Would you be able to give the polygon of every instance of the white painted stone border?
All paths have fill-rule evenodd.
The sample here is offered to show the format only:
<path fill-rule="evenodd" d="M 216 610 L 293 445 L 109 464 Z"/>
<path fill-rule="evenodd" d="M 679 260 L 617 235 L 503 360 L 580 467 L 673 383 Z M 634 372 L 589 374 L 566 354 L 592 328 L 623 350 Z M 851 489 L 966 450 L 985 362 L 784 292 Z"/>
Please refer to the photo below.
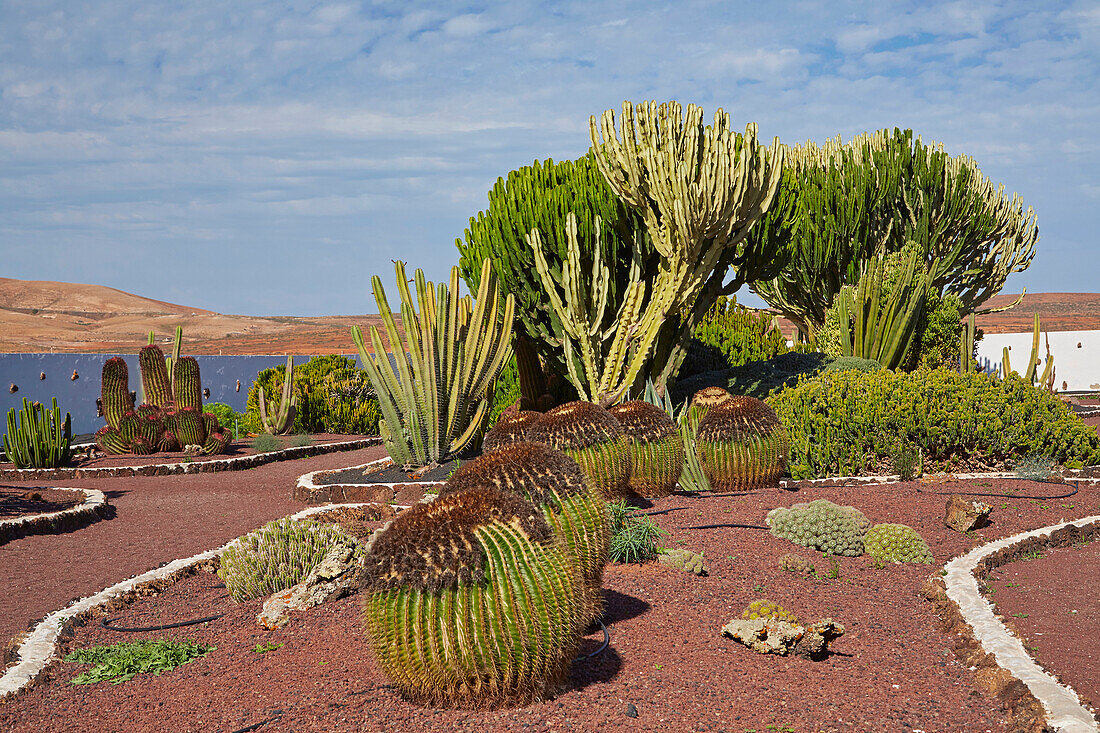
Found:
<path fill-rule="evenodd" d="M 1096 733 L 1099 729 L 1092 713 L 1081 704 L 1076 694 L 1068 685 L 1064 685 L 1038 665 L 1026 651 L 1020 639 L 1014 635 L 996 618 L 992 604 L 980 594 L 974 571 L 982 560 L 992 554 L 1030 538 L 1048 536 L 1055 531 L 1071 525 L 1081 527 L 1100 522 L 1100 514 L 1022 533 L 988 543 L 950 561 L 944 567 L 946 572 L 945 581 L 947 596 L 956 604 L 964 621 L 972 627 L 974 636 L 986 653 L 993 654 L 999 666 L 1024 683 L 1043 706 L 1048 724 L 1062 733 Z"/>
<path fill-rule="evenodd" d="M 152 476 L 215 472 L 233 470 L 239 467 L 249 468 L 301 457 L 311 457 L 310 452 L 320 455 L 381 445 L 381 437 L 370 436 L 364 438 L 305 446 L 285 448 L 264 453 L 257 453 L 220 459 L 127 466 L 112 466 L 81 468 L 77 467 L 48 469 L 3 469 L 0 474 L 9 476 L 9 480 L 65 480 L 76 478 Z"/>
<path fill-rule="evenodd" d="M 85 494 L 85 500 L 79 505 L 55 512 L 42 513 L 4 520 L 0 520 L 0 544 L 7 543 L 7 537 L 16 538 L 38 534 L 51 533 L 51 528 L 71 522 L 85 517 L 90 523 L 100 518 L 108 505 L 106 495 L 101 490 L 63 487 L 50 487 L 50 490 L 78 492 Z"/>
<path fill-rule="evenodd" d="M 17 693 L 33 681 L 57 656 L 57 644 L 72 618 L 95 608 L 136 589 L 141 585 L 157 581 L 218 557 L 229 547 L 236 542 L 237 537 L 221 547 L 171 562 L 115 584 L 93 595 L 75 601 L 64 608 L 50 614 L 37 624 L 16 649 L 20 661 L 4 670 L 0 679 L 0 700 Z M 308 508 L 290 516 L 294 520 L 303 519 L 314 514 L 339 508 L 369 506 L 368 504 L 333 504 Z"/>
<path fill-rule="evenodd" d="M 814 485 L 839 486 L 845 484 L 884 485 L 902 483 L 900 475 L 867 475 L 859 476 L 826 477 L 811 479 L 780 479 L 778 487 L 786 489 L 796 489 L 804 485 Z M 1007 479 L 1030 480 L 1013 472 L 981 472 L 975 473 L 940 474 L 926 474 L 925 477 L 942 476 L 944 481 L 986 479 Z M 1072 469 L 1063 474 L 1061 483 L 1067 484 L 1072 481 L 1088 484 L 1100 484 L 1100 477 L 1079 477 L 1080 469 Z M 920 482 L 920 476 L 911 481 Z"/>
<path fill-rule="evenodd" d="M 316 484 L 314 478 L 320 474 L 329 474 L 354 469 L 364 469 L 374 466 L 380 466 L 393 461 L 388 456 L 363 464 L 334 469 L 323 469 L 304 474 L 297 479 L 297 487 L 310 492 L 318 490 L 329 489 L 336 487 L 349 487 L 368 486 L 394 489 L 395 487 L 416 484 L 427 486 L 441 486 L 447 482 L 441 481 L 415 481 L 411 480 L 399 482 L 362 484 L 349 483 L 327 484 Z"/>

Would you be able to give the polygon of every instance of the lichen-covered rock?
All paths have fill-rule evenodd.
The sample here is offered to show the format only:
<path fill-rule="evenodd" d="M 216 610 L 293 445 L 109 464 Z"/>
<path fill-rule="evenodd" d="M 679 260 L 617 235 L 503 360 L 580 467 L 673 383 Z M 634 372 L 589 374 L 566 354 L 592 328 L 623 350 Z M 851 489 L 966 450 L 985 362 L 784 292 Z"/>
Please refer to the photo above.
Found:
<path fill-rule="evenodd" d="M 871 527 L 864 536 L 864 548 L 866 553 L 877 560 L 905 563 L 919 563 L 930 564 L 933 558 L 929 547 L 916 531 L 906 525 L 885 523 Z"/>
<path fill-rule="evenodd" d="M 958 495 L 952 495 L 947 501 L 945 513 L 944 524 L 948 527 L 960 532 L 966 532 L 984 526 L 988 523 L 988 518 L 992 511 L 992 507 L 988 504 L 975 500 L 968 500 Z"/>
<path fill-rule="evenodd" d="M 780 557 L 779 562 L 779 567 L 782 571 L 800 573 L 811 574 L 816 572 L 816 568 L 813 562 L 797 554 L 789 553 Z"/>
<path fill-rule="evenodd" d="M 760 619 L 774 619 L 782 621 L 786 621 L 792 624 L 797 624 L 798 620 L 796 616 L 790 613 L 780 605 L 765 599 L 760 599 L 750 603 L 742 613 L 741 618 L 749 620 Z"/>
<path fill-rule="evenodd" d="M 759 618 L 755 619 L 734 619 L 724 626 L 721 633 L 749 647 L 759 653 L 769 653 L 784 656 L 791 654 L 812 660 L 820 660 L 828 656 L 828 644 L 844 634 L 844 627 L 830 618 L 826 618 L 808 626 L 804 626 L 773 618 Z"/>
<path fill-rule="evenodd" d="M 357 574 L 361 570 L 363 555 L 350 546 L 338 545 L 332 548 L 303 581 L 286 590 L 274 593 L 264 604 L 261 612 L 257 618 L 258 623 L 269 630 L 281 627 L 289 621 L 291 612 L 315 607 L 331 599 L 335 600 L 347 596 L 358 584 Z"/>
<path fill-rule="evenodd" d="M 820 499 L 807 503 L 799 503 L 787 508 L 781 507 L 771 510 L 766 517 L 766 523 L 774 536 L 786 539 L 796 544 L 835 555 L 855 557 L 863 553 L 863 536 L 871 525 L 864 513 L 850 506 L 839 506 L 827 500 Z"/>
<path fill-rule="evenodd" d="M 664 550 L 657 558 L 658 563 L 667 567 L 684 570 L 700 576 L 707 576 L 710 572 L 703 560 L 703 555 L 686 549 L 677 548 Z"/>

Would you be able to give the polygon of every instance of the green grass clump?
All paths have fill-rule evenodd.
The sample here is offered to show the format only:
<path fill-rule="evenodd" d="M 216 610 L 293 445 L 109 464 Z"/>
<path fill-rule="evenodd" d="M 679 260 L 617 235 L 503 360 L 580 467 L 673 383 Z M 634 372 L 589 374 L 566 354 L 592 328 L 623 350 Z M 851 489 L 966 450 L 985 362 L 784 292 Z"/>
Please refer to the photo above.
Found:
<path fill-rule="evenodd" d="M 280 445 L 276 437 L 267 433 L 261 433 L 252 440 L 252 447 L 259 453 L 266 453 L 275 451 L 280 449 Z"/>
<path fill-rule="evenodd" d="M 121 684 L 134 678 L 137 674 L 152 673 L 157 675 L 176 668 L 196 658 L 202 657 L 217 648 L 190 641 L 177 641 L 169 639 L 150 639 L 132 642 L 123 642 L 108 646 L 100 646 L 73 651 L 64 658 L 66 662 L 94 665 L 91 669 L 80 674 L 71 680 L 71 684 L 91 684 L 108 681 L 114 684 Z"/>
<path fill-rule="evenodd" d="M 222 554 L 218 574 L 223 580 L 231 598 L 238 603 L 289 588 L 302 581 L 332 548 L 345 545 L 358 551 L 356 540 L 333 525 L 307 521 L 297 521 L 285 518 L 271 522 L 259 529 L 240 538 Z"/>
<path fill-rule="evenodd" d="M 655 524 L 650 517 L 637 515 L 632 513 L 633 508 L 627 505 L 625 500 L 608 504 L 612 534 L 611 538 L 609 556 L 612 561 L 623 563 L 641 563 L 655 558 L 658 553 L 656 540 L 667 533 Z"/>
<path fill-rule="evenodd" d="M 876 560 L 886 562 L 915 563 L 931 564 L 933 558 L 929 547 L 916 531 L 906 525 L 886 523 L 873 526 L 867 532 L 863 539 L 865 552 Z"/>

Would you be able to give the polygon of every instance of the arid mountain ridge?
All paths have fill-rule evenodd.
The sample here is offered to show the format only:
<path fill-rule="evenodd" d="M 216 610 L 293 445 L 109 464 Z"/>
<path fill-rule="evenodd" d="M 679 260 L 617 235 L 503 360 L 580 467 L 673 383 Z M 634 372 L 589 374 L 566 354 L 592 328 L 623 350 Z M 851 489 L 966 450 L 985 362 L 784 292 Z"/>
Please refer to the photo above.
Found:
<path fill-rule="evenodd" d="M 30 353 L 51 352 L 88 353 L 131 352 L 145 344 L 151 330 L 160 341 L 170 340 L 177 326 L 183 326 L 185 353 L 225 355 L 355 353 L 350 333 L 351 325 L 381 325 L 379 315 L 339 315 L 318 317 L 229 315 L 147 298 L 104 286 L 0 278 L 0 353 Z M 988 333 L 1030 331 L 1035 313 L 1040 315 L 1043 331 L 1100 330 L 1100 293 L 1028 293 L 1020 305 L 1009 311 L 978 316 L 977 323 Z M 1018 295 L 1002 294 L 991 299 L 984 307 L 999 307 L 1012 302 Z M 791 332 L 790 324 L 783 322 L 785 333 Z"/>

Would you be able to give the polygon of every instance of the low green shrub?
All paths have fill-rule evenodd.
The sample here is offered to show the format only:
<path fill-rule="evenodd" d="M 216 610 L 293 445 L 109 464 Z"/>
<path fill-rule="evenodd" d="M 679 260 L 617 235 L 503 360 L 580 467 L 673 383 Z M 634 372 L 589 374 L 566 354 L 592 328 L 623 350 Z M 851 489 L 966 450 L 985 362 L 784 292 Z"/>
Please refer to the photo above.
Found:
<path fill-rule="evenodd" d="M 628 506 L 624 500 L 608 504 L 611 528 L 611 536 L 609 556 L 612 561 L 622 563 L 641 563 L 655 558 L 658 553 L 656 540 L 667 533 L 655 524 L 649 516 L 641 516 L 633 513 L 633 507 Z"/>
<path fill-rule="evenodd" d="M 291 436 L 288 446 L 297 448 L 313 446 L 313 441 L 310 435 L 306 433 L 299 433 Z"/>
<path fill-rule="evenodd" d="M 719 299 L 696 327 L 684 361 L 678 373 L 680 379 L 711 371 L 733 368 L 750 362 L 767 360 L 790 351 L 786 340 L 771 314 L 739 305 L 735 297 L 727 298 L 723 296 Z"/>
<path fill-rule="evenodd" d="M 375 394 L 364 371 L 356 367 L 356 360 L 340 355 L 313 356 L 306 364 L 294 367 L 294 391 L 297 397 L 297 408 L 292 431 L 299 433 L 328 433 L 376 435 L 381 414 Z M 254 422 L 258 425 L 259 389 L 263 387 L 268 397 L 281 395 L 286 365 L 281 365 L 260 371 L 249 390 L 247 405 L 249 416 L 255 416 Z"/>
<path fill-rule="evenodd" d="M 969 467 L 994 466 L 1005 460 L 1044 454 L 1062 463 L 1075 459 L 1091 465 L 1100 462 L 1100 436 L 1077 417 L 1056 395 L 1037 388 L 1017 377 L 1000 380 L 989 374 L 961 374 L 951 369 L 920 370 L 908 373 L 885 370 L 869 372 L 848 371 L 800 380 L 796 386 L 774 394 L 768 401 L 789 431 L 791 475 L 796 478 L 849 475 L 875 470 L 890 460 L 896 445 L 907 445 L 921 449 L 925 471 Z"/>
<path fill-rule="evenodd" d="M 285 518 L 271 522 L 242 537 L 222 553 L 218 574 L 224 582 L 231 598 L 238 603 L 289 588 L 303 580 L 331 549 L 340 545 L 358 549 L 357 541 L 334 525 Z"/>
<path fill-rule="evenodd" d="M 224 403 L 215 402 L 205 404 L 203 407 L 204 412 L 208 412 L 214 414 L 217 419 L 220 426 L 232 435 L 235 439 L 240 437 L 248 432 L 241 424 L 243 416 L 241 413 L 237 413 L 232 407 Z"/>
<path fill-rule="evenodd" d="M 276 437 L 267 433 L 259 433 L 252 441 L 252 446 L 255 451 L 259 453 L 266 453 L 275 451 L 280 449 L 281 445 Z"/>
<path fill-rule="evenodd" d="M 766 398 L 772 391 L 795 385 L 800 377 L 808 378 L 823 373 L 852 370 L 868 372 L 881 369 L 881 365 L 872 360 L 850 357 L 834 358 L 818 352 L 798 352 L 793 351 L 765 360 L 752 362 L 729 369 L 708 372 L 677 381 L 670 390 L 673 403 L 679 405 L 703 388 L 719 385 L 734 395 Z"/>
<path fill-rule="evenodd" d="M 159 676 L 163 672 L 172 670 L 196 658 L 204 656 L 217 648 L 190 641 L 179 641 L 168 639 L 147 639 L 133 642 L 123 642 L 108 646 L 99 646 L 73 651 L 65 657 L 65 662 L 94 665 L 92 669 L 85 671 L 71 680 L 72 684 L 92 684 L 104 681 L 119 684 L 133 679 L 137 674 L 152 673 Z"/>

